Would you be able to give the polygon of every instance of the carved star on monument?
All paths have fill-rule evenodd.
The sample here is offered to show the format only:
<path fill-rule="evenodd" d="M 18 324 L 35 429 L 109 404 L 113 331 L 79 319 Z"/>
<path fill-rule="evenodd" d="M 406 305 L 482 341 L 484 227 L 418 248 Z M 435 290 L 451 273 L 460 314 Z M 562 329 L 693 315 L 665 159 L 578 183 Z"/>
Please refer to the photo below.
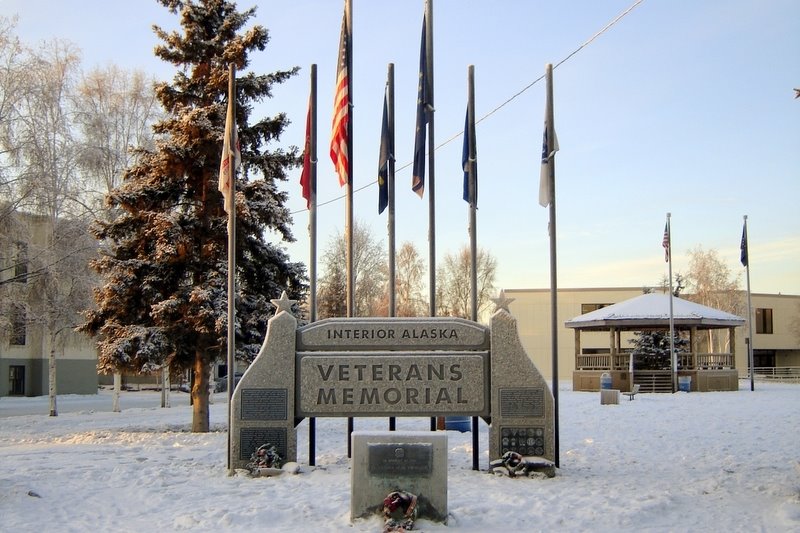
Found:
<path fill-rule="evenodd" d="M 297 300 L 293 300 L 288 298 L 286 291 L 283 291 L 280 299 L 270 299 L 271 303 L 276 307 L 276 315 L 282 311 L 286 311 L 291 313 L 291 309 L 294 304 L 297 303 Z"/>
<path fill-rule="evenodd" d="M 502 310 L 509 312 L 508 306 L 516 299 L 512 298 L 506 298 L 504 290 L 501 290 L 497 298 L 491 298 L 491 300 L 495 305 L 495 311 Z"/>

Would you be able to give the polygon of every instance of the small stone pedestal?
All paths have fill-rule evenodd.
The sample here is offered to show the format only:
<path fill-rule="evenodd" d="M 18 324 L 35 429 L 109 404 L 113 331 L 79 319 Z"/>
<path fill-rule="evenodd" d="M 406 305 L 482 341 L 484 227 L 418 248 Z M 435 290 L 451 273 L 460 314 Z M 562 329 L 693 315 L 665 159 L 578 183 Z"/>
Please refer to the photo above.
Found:
<path fill-rule="evenodd" d="M 381 511 L 384 499 L 389 493 L 397 490 L 409 492 L 418 496 L 417 508 L 419 517 L 446 523 L 447 513 L 447 433 L 416 431 L 405 432 L 371 431 L 354 431 L 352 436 L 351 483 L 351 520 Z"/>
<path fill-rule="evenodd" d="M 620 391 L 616 389 L 601 389 L 600 393 L 600 401 L 601 405 L 619 404 Z"/>

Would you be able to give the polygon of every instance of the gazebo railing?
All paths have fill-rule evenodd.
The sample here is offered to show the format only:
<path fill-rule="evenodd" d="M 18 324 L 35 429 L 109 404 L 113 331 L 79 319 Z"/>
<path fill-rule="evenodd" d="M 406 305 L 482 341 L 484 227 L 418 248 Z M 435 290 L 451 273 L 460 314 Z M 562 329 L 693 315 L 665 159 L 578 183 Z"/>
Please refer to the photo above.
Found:
<path fill-rule="evenodd" d="M 614 366 L 613 369 L 616 370 L 627 370 L 629 367 L 630 357 L 630 353 L 617 353 L 612 356 Z"/>
<path fill-rule="evenodd" d="M 610 369 L 611 355 L 609 354 L 582 354 L 577 355 L 576 366 L 576 370 L 601 370 Z"/>
<path fill-rule="evenodd" d="M 735 359 L 734 354 L 726 353 L 678 353 L 677 358 L 678 367 L 683 370 L 710 369 L 730 369 L 735 368 Z M 576 370 L 628 370 L 630 361 L 630 353 L 607 354 L 581 354 L 576 356 Z"/>
<path fill-rule="evenodd" d="M 697 368 L 702 369 L 728 369 L 735 368 L 734 359 L 734 355 L 729 353 L 697 353 Z"/>

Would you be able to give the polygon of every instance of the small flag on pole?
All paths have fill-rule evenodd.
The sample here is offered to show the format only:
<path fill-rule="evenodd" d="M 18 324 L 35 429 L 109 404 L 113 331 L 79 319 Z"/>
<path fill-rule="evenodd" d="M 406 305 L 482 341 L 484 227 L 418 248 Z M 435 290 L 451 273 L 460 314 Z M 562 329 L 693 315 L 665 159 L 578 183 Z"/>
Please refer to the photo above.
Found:
<path fill-rule="evenodd" d="M 662 245 L 665 251 L 665 262 L 669 262 L 670 254 L 670 240 L 669 223 L 665 223 L 665 227 L 662 241 Z"/>
<path fill-rule="evenodd" d="M 429 121 L 429 114 L 431 106 L 430 100 L 429 77 L 427 62 L 426 19 L 424 15 L 423 20 L 420 54 L 420 60 L 417 104 L 415 146 L 414 151 L 412 178 L 412 190 L 422 198 L 424 194 L 425 182 L 425 148 L 427 136 L 426 128 Z"/>
<path fill-rule="evenodd" d="M 307 114 L 305 140 L 303 158 L 303 165 L 300 179 L 300 183 L 302 190 L 302 195 L 306 200 L 307 208 L 311 208 L 311 102 L 309 99 L 309 106 Z"/>
<path fill-rule="evenodd" d="M 235 91 L 229 91 L 223 146 L 219 174 L 218 190 L 222 193 L 224 200 L 224 208 L 227 213 L 232 212 L 233 192 L 233 183 L 236 170 L 241 165 L 241 157 L 236 124 L 234 113 L 234 105 Z M 231 76 L 235 72 L 231 68 Z"/>
<path fill-rule="evenodd" d="M 348 140 L 348 132 L 350 113 L 349 86 L 348 77 L 349 41 L 348 43 L 349 29 L 347 25 L 347 12 L 343 17 L 339 51 L 339 57 L 335 90 L 331 145 L 330 153 L 341 187 L 349 183 L 348 166 L 349 151 Z"/>
<path fill-rule="evenodd" d="M 740 246 L 740 260 L 743 266 L 748 266 L 748 247 L 746 226 L 747 225 L 743 226 L 742 235 Z"/>
<path fill-rule="evenodd" d="M 394 148 L 392 145 L 392 136 L 390 135 L 388 119 L 388 86 L 387 88 L 384 99 L 381 132 L 381 137 L 379 153 L 378 183 L 379 187 L 378 210 L 379 214 L 383 212 L 388 205 L 388 195 L 389 161 L 393 156 Z"/>
<path fill-rule="evenodd" d="M 550 170 L 552 158 L 559 149 L 558 140 L 553 128 L 553 142 L 549 143 L 547 121 L 545 122 L 543 138 L 542 155 L 539 192 L 539 204 L 543 207 L 547 207 L 550 203 L 551 199 L 550 180 Z"/>

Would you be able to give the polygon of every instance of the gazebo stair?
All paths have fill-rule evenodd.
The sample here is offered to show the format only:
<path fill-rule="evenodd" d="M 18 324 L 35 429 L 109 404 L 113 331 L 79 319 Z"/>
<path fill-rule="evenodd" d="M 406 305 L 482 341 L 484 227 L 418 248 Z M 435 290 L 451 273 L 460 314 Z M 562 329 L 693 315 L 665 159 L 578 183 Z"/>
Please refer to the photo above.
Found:
<path fill-rule="evenodd" d="M 638 371 L 634 373 L 634 384 L 640 385 L 640 392 L 645 393 L 673 393 L 672 377 L 669 371 L 664 372 L 646 371 Z"/>

